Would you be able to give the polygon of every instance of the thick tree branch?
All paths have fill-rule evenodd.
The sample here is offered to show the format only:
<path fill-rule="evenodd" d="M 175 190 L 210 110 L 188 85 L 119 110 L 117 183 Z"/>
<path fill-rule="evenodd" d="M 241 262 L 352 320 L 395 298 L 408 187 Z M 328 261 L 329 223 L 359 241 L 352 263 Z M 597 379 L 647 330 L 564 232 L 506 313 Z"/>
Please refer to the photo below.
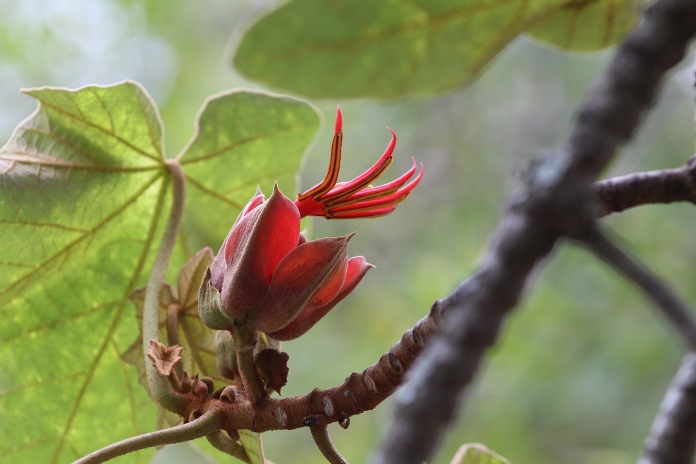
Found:
<path fill-rule="evenodd" d="M 691 464 L 696 446 L 696 353 L 691 352 L 686 355 L 661 404 L 660 409 L 653 423 L 642 454 L 638 464 Z"/>
<path fill-rule="evenodd" d="M 645 111 L 652 103 L 662 76 L 683 57 L 686 45 L 696 30 L 696 2 L 689 0 L 661 0 L 649 9 L 643 22 L 619 49 L 599 86 L 592 91 L 580 113 L 568 142 L 557 155 L 542 162 L 533 174 L 526 191 L 512 201 L 495 233 L 479 271 L 440 303 L 448 312 L 441 334 L 429 345 L 407 377 L 411 380 L 396 394 L 396 411 L 382 443 L 373 458 L 372 463 L 420 463 L 429 460 L 449 423 L 454 417 L 463 392 L 470 384 L 488 347 L 495 342 L 507 314 L 519 300 L 534 268 L 552 249 L 559 237 L 591 226 L 595 215 L 591 199 L 591 183 L 612 157 L 617 147 L 632 135 Z"/>

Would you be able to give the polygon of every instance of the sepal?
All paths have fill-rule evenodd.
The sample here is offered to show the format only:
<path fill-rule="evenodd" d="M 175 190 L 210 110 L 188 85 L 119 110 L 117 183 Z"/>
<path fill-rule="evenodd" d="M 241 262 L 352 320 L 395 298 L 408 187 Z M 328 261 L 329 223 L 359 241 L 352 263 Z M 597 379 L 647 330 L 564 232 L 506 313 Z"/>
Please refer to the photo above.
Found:
<path fill-rule="evenodd" d="M 231 330 L 234 322 L 224 309 L 222 303 L 220 291 L 211 285 L 211 270 L 209 266 L 206 271 L 202 282 L 199 291 L 198 305 L 200 318 L 207 327 L 216 330 Z"/>

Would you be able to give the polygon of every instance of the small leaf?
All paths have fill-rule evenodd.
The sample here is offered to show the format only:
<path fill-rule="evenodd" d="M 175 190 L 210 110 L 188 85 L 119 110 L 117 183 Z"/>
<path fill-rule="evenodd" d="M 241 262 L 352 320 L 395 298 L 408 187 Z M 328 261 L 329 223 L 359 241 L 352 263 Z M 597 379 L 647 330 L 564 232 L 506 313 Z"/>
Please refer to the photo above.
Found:
<path fill-rule="evenodd" d="M 245 430 L 240 430 L 239 433 L 241 437 L 240 441 L 246 452 L 249 459 L 249 464 L 273 464 L 265 459 L 262 442 L 261 434 Z"/>
<path fill-rule="evenodd" d="M 455 455 L 450 464 L 511 464 L 509 460 L 497 454 L 482 444 L 474 443 L 472 444 L 466 444 L 461 446 Z"/>
<path fill-rule="evenodd" d="M 628 0 L 495 0 L 453 0 L 449 1 L 411 0 L 376 1 L 372 0 L 296 0 L 284 4 L 259 20 L 244 35 L 233 58 L 233 64 L 242 74 L 271 86 L 314 98 L 373 98 L 431 97 L 469 84 L 506 46 L 533 25 L 535 36 L 559 44 L 568 37 L 562 34 L 566 25 L 574 32 L 568 46 L 579 49 L 596 48 L 614 43 L 637 18 L 626 14 Z"/>

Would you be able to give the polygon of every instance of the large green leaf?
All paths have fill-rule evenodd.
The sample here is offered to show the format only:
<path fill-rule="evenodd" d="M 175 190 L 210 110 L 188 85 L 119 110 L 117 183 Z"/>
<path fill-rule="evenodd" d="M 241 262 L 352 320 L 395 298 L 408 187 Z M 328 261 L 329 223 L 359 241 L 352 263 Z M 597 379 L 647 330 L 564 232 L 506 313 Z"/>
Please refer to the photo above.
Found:
<path fill-rule="evenodd" d="M 137 336 L 138 326 L 128 295 L 145 281 L 169 203 L 169 180 L 162 148 L 162 128 L 157 112 L 145 90 L 133 82 L 106 87 L 89 86 L 75 91 L 51 88 L 26 91 L 40 102 L 37 111 L 19 126 L 0 154 L 0 240 L 3 244 L 0 260 L 0 404 L 4 416 L 0 424 L 0 461 L 20 463 L 67 463 L 103 445 L 156 428 L 157 410 L 138 383 L 136 369 L 123 362 L 119 356 Z M 302 152 L 318 126 L 318 117 L 310 107 L 297 101 L 256 94 L 238 94 L 214 100 L 219 115 L 237 115 L 225 124 L 198 133 L 189 153 L 195 152 L 186 168 L 191 179 L 205 186 L 207 179 L 220 179 L 222 191 L 229 185 L 254 185 L 267 175 L 265 170 L 283 150 L 294 150 L 277 163 L 291 172 L 283 174 L 289 180 L 299 165 Z M 206 159 L 197 159 L 228 134 L 238 134 L 237 125 L 265 151 L 245 150 L 212 154 Z M 190 201 L 188 205 L 189 216 L 208 218 L 228 214 L 233 222 L 236 206 Z M 188 232 L 195 235 L 209 223 L 188 218 Z M 127 462 L 146 462 L 149 451 L 129 456 Z M 257 126 L 263 104 L 267 104 L 271 118 Z M 220 242 L 225 235 L 221 221 L 211 233 Z M 286 122 L 302 119 L 307 124 L 288 127 Z M 194 188 L 189 189 L 197 200 L 206 197 Z M 252 167 L 243 159 L 246 155 L 256 160 Z"/>
<path fill-rule="evenodd" d="M 8 143 L 0 151 L 0 223 L 0 241 L 4 244 L 0 264 L 0 405 L 4 417 L 0 424 L 0 459 L 9 462 L 69 462 L 101 445 L 152 428 L 155 409 L 136 384 L 135 373 L 119 362 L 118 353 L 138 328 L 131 315 L 127 295 L 144 273 L 167 187 L 163 163 L 161 127 L 155 107 L 144 91 L 136 84 L 127 83 L 112 87 L 88 87 L 75 91 L 46 88 L 26 91 L 40 102 L 39 109 L 19 126 Z"/>
<path fill-rule="evenodd" d="M 624 12 L 627 0 L 589 0 L 583 3 L 572 0 L 394 0 L 384 1 L 362 0 L 294 0 L 262 18 L 245 33 L 234 56 L 234 64 L 243 74 L 272 86 L 316 98 L 362 97 L 395 98 L 407 96 L 433 96 L 468 84 L 503 49 L 520 34 L 533 26 L 538 37 L 564 46 L 567 37 L 559 38 L 557 30 L 568 24 L 568 15 L 578 21 L 569 45 L 580 48 L 609 44 L 621 36 L 627 25 L 623 15 L 615 25 L 610 16 L 600 17 L 613 6 Z"/>

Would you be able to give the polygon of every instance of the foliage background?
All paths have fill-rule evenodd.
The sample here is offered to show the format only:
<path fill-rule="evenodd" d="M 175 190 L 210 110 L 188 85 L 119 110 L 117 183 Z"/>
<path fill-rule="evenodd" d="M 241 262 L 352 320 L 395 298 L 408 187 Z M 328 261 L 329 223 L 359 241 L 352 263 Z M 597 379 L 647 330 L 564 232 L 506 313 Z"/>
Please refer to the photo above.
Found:
<path fill-rule="evenodd" d="M 569 55 L 520 37 L 507 47 L 471 86 L 431 99 L 380 102 L 371 100 L 313 101 L 327 121 L 308 154 L 302 183 L 306 187 L 324 175 L 336 103 L 344 110 L 344 179 L 361 171 L 387 146 L 387 124 L 399 135 L 394 173 L 408 168 L 411 154 L 425 163 L 426 175 L 415 193 L 393 214 L 378 221 L 314 221 L 313 233 L 319 236 L 359 231 L 351 243 L 352 254 L 362 254 L 377 266 L 354 293 L 306 337 L 284 345 L 291 357 L 287 395 L 302 394 L 315 387 L 328 387 L 372 363 L 427 311 L 435 298 L 442 297 L 471 272 L 500 214 L 502 202 L 520 181 L 520 174 L 532 159 L 549 151 L 562 139 L 578 102 L 601 70 L 611 51 Z M 515 462 L 553 463 L 560 462 L 621 464 L 635 461 L 655 410 L 683 351 L 643 298 L 581 250 L 566 247 L 555 256 L 504 333 L 436 462 L 447 463 L 460 443 L 480 441 Z M 245 80 L 228 64 L 242 24 L 270 2 L 210 0 L 203 5 L 185 1 L 27 0 L 18 3 L 0 0 L 0 140 L 6 141 L 14 127 L 34 110 L 34 101 L 17 93 L 18 88 L 47 85 L 72 87 L 130 79 L 140 81 L 154 97 L 162 113 L 168 154 L 177 153 L 190 137 L 196 113 L 207 96 L 240 86 L 262 89 L 261 85 Z M 696 301 L 693 266 L 696 249 L 691 233 L 696 221 L 689 205 L 643 207 L 606 220 L 617 233 L 690 301 Z M 665 96 L 634 143 L 628 147 L 606 176 L 681 165 L 693 152 L 693 78 L 688 67 L 677 72 L 665 87 Z M 333 439 L 350 462 L 364 462 L 390 412 L 388 401 L 373 412 L 352 418 L 349 430 L 335 429 Z M 264 434 L 268 456 L 280 464 L 323 462 L 306 430 Z M 161 451 L 157 462 L 191 462 L 182 446 Z"/>

